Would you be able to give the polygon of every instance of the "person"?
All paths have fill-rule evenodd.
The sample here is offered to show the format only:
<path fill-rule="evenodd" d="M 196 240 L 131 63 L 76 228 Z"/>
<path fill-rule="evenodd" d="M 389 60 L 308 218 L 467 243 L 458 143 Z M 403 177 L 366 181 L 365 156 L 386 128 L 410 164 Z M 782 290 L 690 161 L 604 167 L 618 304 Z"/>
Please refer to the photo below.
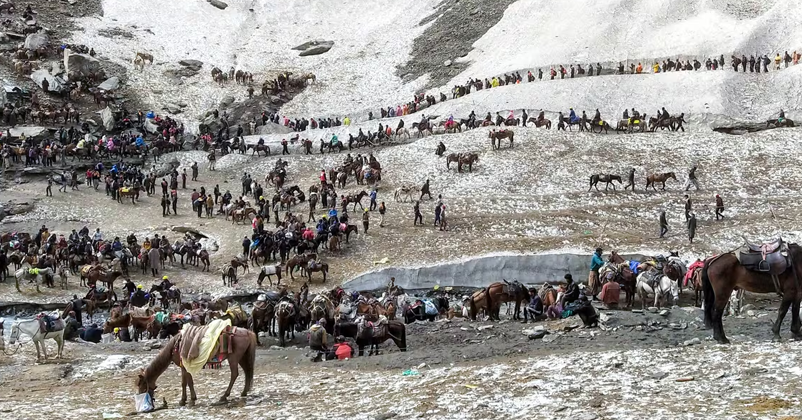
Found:
<path fill-rule="evenodd" d="M 365 233 L 367 233 L 369 226 L 369 213 L 368 209 L 365 209 L 363 213 L 362 218 L 363 229 Z"/>
<path fill-rule="evenodd" d="M 668 231 L 668 225 L 666 217 L 665 210 L 661 210 L 659 217 L 660 231 L 659 238 L 663 238 L 664 236 Z"/>
<path fill-rule="evenodd" d="M 635 168 L 630 168 L 630 170 L 628 176 L 628 183 L 624 188 L 624 190 L 627 190 L 627 188 L 631 187 L 633 192 L 635 191 L 634 174 L 635 176 Z"/>
<path fill-rule="evenodd" d="M 246 236 L 244 236 L 244 238 L 242 242 L 242 248 L 244 257 L 247 259 L 249 255 L 249 251 L 251 246 L 251 240 Z"/>
<path fill-rule="evenodd" d="M 52 196 L 52 192 L 53 178 L 52 174 L 47 176 L 47 183 L 46 192 L 46 196 Z"/>
<path fill-rule="evenodd" d="M 564 276 L 566 283 L 566 289 L 560 301 L 560 305 L 564 308 L 568 304 L 573 302 L 577 300 L 579 296 L 579 289 L 577 285 L 573 281 L 572 275 L 569 273 Z"/>
<path fill-rule="evenodd" d="M 370 211 L 374 211 L 376 209 L 377 205 L 377 200 L 376 202 L 377 195 L 377 191 L 375 187 L 371 190 L 371 191 L 369 195 L 370 199 L 370 203 L 369 208 Z"/>
<path fill-rule="evenodd" d="M 414 219 L 413 226 L 416 226 L 419 221 L 422 226 L 423 224 L 423 218 L 422 214 L 420 210 L 420 201 L 416 201 L 416 202 L 413 207 L 414 215 Z"/>
<path fill-rule="evenodd" d="M 79 334 L 80 339 L 89 342 L 96 343 L 100 343 L 102 336 L 102 329 L 99 328 L 97 324 L 92 324 L 87 328 L 81 331 Z"/>
<path fill-rule="evenodd" d="M 620 286 L 615 280 L 610 280 L 605 283 L 602 288 L 600 297 L 606 309 L 617 309 L 619 301 L 620 295 Z"/>
<path fill-rule="evenodd" d="M 571 123 L 575 123 L 579 122 L 579 119 L 576 114 L 572 107 L 571 109 L 570 107 L 569 118 L 569 122 Z"/>
<path fill-rule="evenodd" d="M 181 175 L 182 181 L 182 189 L 186 189 L 187 174 L 186 169 L 187 168 L 184 168 Z"/>
<path fill-rule="evenodd" d="M 689 241 L 692 245 L 695 235 L 696 227 L 697 226 L 697 222 L 695 214 L 691 211 L 690 216 L 690 217 L 687 222 L 688 227 L 688 231 Z"/>
<path fill-rule="evenodd" d="M 530 316 L 533 322 L 542 319 L 544 315 L 543 312 L 543 304 L 541 299 L 534 288 L 529 290 L 530 298 L 529 303 L 524 309 L 524 319 L 521 323 L 527 323 Z"/>
<path fill-rule="evenodd" d="M 691 200 L 687 194 L 685 196 L 684 194 L 685 204 L 685 214 L 686 222 L 689 220 L 692 207 Z"/>
<path fill-rule="evenodd" d="M 153 278 L 158 275 L 158 271 L 160 264 L 160 260 L 161 256 L 158 247 L 152 247 L 148 252 L 148 260 L 151 270 Z"/>
<path fill-rule="evenodd" d="M 446 210 L 446 206 L 445 205 L 441 205 L 440 218 L 440 231 L 445 231 L 447 228 Z"/>
<path fill-rule="evenodd" d="M 161 206 L 163 210 L 163 217 L 165 217 L 170 214 L 170 204 L 169 199 L 167 194 L 164 194 L 161 199 Z"/>
<path fill-rule="evenodd" d="M 82 309 L 84 304 L 82 299 L 78 299 L 77 295 L 73 295 L 72 302 L 72 307 L 73 307 L 71 312 L 74 313 L 77 322 L 80 328 L 83 326 L 82 321 Z"/>
<path fill-rule="evenodd" d="M 64 321 L 65 322 L 64 333 L 64 340 L 73 340 L 79 336 L 79 330 L 80 326 L 76 318 L 76 315 L 74 311 L 70 311 L 67 317 Z"/>
<path fill-rule="evenodd" d="M 688 182 L 687 180 L 685 191 L 689 190 L 691 185 L 693 185 L 698 192 L 699 188 L 696 175 L 695 173 L 697 169 L 697 165 L 694 165 L 690 170 L 688 174 Z"/>
<path fill-rule="evenodd" d="M 354 349 L 346 340 L 344 336 L 338 336 L 336 339 L 336 343 L 333 347 L 334 353 L 338 360 L 345 360 L 353 357 L 354 353 Z"/>
<path fill-rule="evenodd" d="M 724 205 L 723 200 L 718 193 L 715 197 L 716 204 L 715 205 L 715 210 L 716 220 L 719 220 L 724 218 L 723 213 L 724 209 Z"/>
<path fill-rule="evenodd" d="M 785 115 L 784 110 L 781 109 L 779 113 L 778 120 L 777 118 L 778 123 L 783 123 L 785 120 Z"/>
<path fill-rule="evenodd" d="M 129 329 L 126 327 L 123 328 L 115 327 L 113 331 L 114 336 L 114 340 L 120 342 L 130 342 L 132 341 L 130 335 Z"/>
<path fill-rule="evenodd" d="M 196 161 L 194 161 L 191 166 L 191 170 L 192 176 L 191 180 L 193 181 L 197 181 L 198 179 L 198 165 Z"/>
<path fill-rule="evenodd" d="M 383 227 L 386 210 L 385 202 L 382 201 L 378 209 L 380 216 L 380 222 L 379 227 Z"/>
<path fill-rule="evenodd" d="M 325 319 L 320 319 L 317 324 L 313 325 L 309 331 L 309 345 L 310 349 L 317 352 L 315 356 L 312 360 L 314 362 L 320 361 L 322 356 L 326 355 L 329 351 L 328 344 L 328 337 L 325 329 L 326 321 Z"/>
<path fill-rule="evenodd" d="M 593 308 L 586 295 L 581 295 L 578 300 L 577 304 L 571 307 L 574 314 L 578 315 L 583 322 L 585 327 L 591 327 L 598 326 L 599 318 L 597 311 Z"/>
<path fill-rule="evenodd" d="M 101 232 L 100 233 L 100 228 L 97 228 L 95 233 L 93 235 L 92 240 L 92 244 L 95 248 L 97 244 L 103 240 L 103 236 Z"/>
<path fill-rule="evenodd" d="M 599 286 L 599 270 L 604 264 L 602 257 L 602 248 L 596 248 L 591 261 L 589 274 L 588 281 L 588 286 L 590 295 L 595 299 L 598 292 Z"/>

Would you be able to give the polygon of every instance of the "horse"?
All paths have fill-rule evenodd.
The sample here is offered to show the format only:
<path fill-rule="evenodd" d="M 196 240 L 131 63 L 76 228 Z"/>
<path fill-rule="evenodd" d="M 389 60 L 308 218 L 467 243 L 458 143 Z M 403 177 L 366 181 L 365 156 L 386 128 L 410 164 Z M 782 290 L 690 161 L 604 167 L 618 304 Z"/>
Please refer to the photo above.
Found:
<path fill-rule="evenodd" d="M 682 281 L 686 273 L 687 269 L 685 265 L 681 260 L 677 252 L 671 252 L 668 258 L 668 262 L 664 265 L 663 270 L 663 274 L 673 281 L 676 281 L 679 289 L 680 295 L 682 291 Z"/>
<path fill-rule="evenodd" d="M 603 130 L 605 134 L 608 134 L 610 128 L 612 127 L 606 121 L 600 120 L 601 121 L 593 122 L 590 124 L 590 128 L 591 132 L 595 133 L 597 128 L 598 128 L 598 134 L 602 134 L 601 133 Z"/>
<path fill-rule="evenodd" d="M 613 181 L 617 181 L 622 184 L 621 176 L 617 175 L 607 174 L 595 174 L 590 176 L 590 186 L 588 191 L 594 188 L 599 192 L 597 185 L 600 182 L 606 182 L 605 191 L 607 191 L 609 186 L 612 185 L 615 192 L 616 188 Z"/>
<path fill-rule="evenodd" d="M 325 295 L 321 294 L 315 297 L 311 302 L 310 313 L 311 319 L 315 320 L 324 319 L 326 320 L 326 329 L 329 334 L 334 333 L 334 308 L 332 302 Z"/>
<path fill-rule="evenodd" d="M 34 268 L 21 268 L 15 272 L 15 282 L 16 290 L 21 293 L 20 284 L 20 280 L 27 280 L 34 283 L 36 288 L 37 293 L 41 293 L 39 286 L 39 277 L 41 276 L 44 280 L 46 284 L 52 284 L 53 270 L 49 268 L 42 269 Z"/>
<path fill-rule="evenodd" d="M 60 330 L 46 333 L 42 332 L 40 322 L 37 318 L 31 320 L 17 321 L 12 324 L 10 339 L 9 343 L 13 345 L 19 340 L 22 334 L 30 336 L 35 345 L 37 353 L 37 362 L 41 360 L 42 354 L 47 361 L 47 352 L 44 340 L 49 339 L 56 341 L 58 347 L 56 359 L 61 359 L 64 345 L 64 325 L 62 324 Z M 41 347 L 41 355 L 40 352 L 40 345 Z"/>
<path fill-rule="evenodd" d="M 514 132 L 510 130 L 501 130 L 499 131 L 493 130 L 489 133 L 489 137 L 491 140 L 491 148 L 498 150 L 501 146 L 501 139 L 508 138 L 510 142 L 510 148 L 514 147 L 513 146 L 514 136 Z"/>
<path fill-rule="evenodd" d="M 401 202 L 412 201 L 413 194 L 417 195 L 421 190 L 421 188 L 417 186 L 411 186 L 403 185 L 397 188 L 394 193 L 394 200 L 397 202 Z"/>
<path fill-rule="evenodd" d="M 695 294 L 694 306 L 699 307 L 702 296 L 703 287 L 702 282 L 702 266 L 693 270 L 693 272 L 690 277 L 690 281 L 692 289 Z"/>
<path fill-rule="evenodd" d="M 304 268 L 307 274 L 307 277 L 311 283 L 311 277 L 313 272 L 321 272 L 323 276 L 323 282 L 325 283 L 329 267 L 327 263 L 317 263 L 311 260 Z"/>
<path fill-rule="evenodd" d="M 649 294 L 654 294 L 654 306 L 660 308 L 661 301 L 666 301 L 670 293 L 675 303 L 679 298 L 679 291 L 676 283 L 661 273 L 657 273 L 658 278 L 655 287 L 650 286 L 644 276 L 646 276 L 647 272 L 637 275 L 637 281 L 636 288 L 641 299 L 643 309 L 646 309 L 646 300 Z"/>
<path fill-rule="evenodd" d="M 374 348 L 378 354 L 378 345 L 390 339 L 397 345 L 400 351 L 407 352 L 406 339 L 406 332 L 404 323 L 397 320 L 391 320 L 386 323 L 385 334 L 378 336 L 373 335 L 373 327 L 363 327 L 361 333 L 359 324 L 351 322 L 340 322 L 335 325 L 335 336 L 341 335 L 347 337 L 354 338 L 359 348 L 358 355 L 363 356 L 365 347 L 369 346 L 369 355 L 374 354 Z"/>
<path fill-rule="evenodd" d="M 294 326 L 296 322 L 297 309 L 294 303 L 287 301 L 281 301 L 276 307 L 275 314 L 281 348 L 285 346 L 285 336 L 291 334 L 293 340 L 295 338 L 294 331 L 295 333 Z"/>
<path fill-rule="evenodd" d="M 779 119 L 773 119 L 767 120 L 766 127 L 767 128 L 793 127 L 795 127 L 795 125 L 793 121 L 789 119 L 785 118 L 783 118 L 781 122 Z"/>
<path fill-rule="evenodd" d="M 256 302 L 251 312 L 251 316 L 249 322 L 249 327 L 254 333 L 256 337 L 257 345 L 260 345 L 258 334 L 262 331 L 266 331 L 271 336 L 275 336 L 274 320 L 275 310 L 275 303 L 267 299 L 261 302 Z"/>
<path fill-rule="evenodd" d="M 237 270 L 229 264 L 225 264 L 221 270 L 223 285 L 229 287 L 238 282 L 237 277 Z"/>
<path fill-rule="evenodd" d="M 471 319 L 475 320 L 478 313 L 478 309 L 485 308 L 490 320 L 499 320 L 500 307 L 501 303 L 515 302 L 515 309 L 513 319 L 519 319 L 521 303 L 523 301 L 528 301 L 528 290 L 520 283 L 516 281 L 510 283 L 505 280 L 502 282 L 496 282 L 491 284 L 485 288 L 475 292 L 471 297 L 469 305 Z"/>
<path fill-rule="evenodd" d="M 249 272 L 249 266 L 247 258 L 241 259 L 238 257 L 233 259 L 228 263 L 237 270 L 240 267 L 242 267 L 244 272 Z"/>
<path fill-rule="evenodd" d="M 197 256 L 196 263 L 197 265 L 197 260 L 200 260 L 203 265 L 202 272 L 206 271 L 207 273 L 210 269 L 210 263 L 209 254 L 207 250 L 203 249 L 199 250 L 196 254 Z"/>
<path fill-rule="evenodd" d="M 723 329 L 722 318 L 725 308 L 734 289 L 739 289 L 754 293 L 780 293 L 782 297 L 776 320 L 772 328 L 775 341 L 780 339 L 779 331 L 784 318 L 790 306 L 792 319 L 790 330 L 796 339 L 802 338 L 802 323 L 800 323 L 800 303 L 802 296 L 800 289 L 798 273 L 802 272 L 802 249 L 799 245 L 791 243 L 787 245 L 788 268 L 773 279 L 771 274 L 752 271 L 741 265 L 738 259 L 734 253 L 721 254 L 705 261 L 702 271 L 702 285 L 704 296 L 705 327 L 713 327 L 713 336 L 716 341 L 723 344 L 729 343 Z"/>
<path fill-rule="evenodd" d="M 182 394 L 179 405 L 184 406 L 187 402 L 187 386 L 189 387 L 191 397 L 189 403 L 193 407 L 197 398 L 195 391 L 193 377 L 183 367 L 179 350 L 181 342 L 184 337 L 182 332 L 171 339 L 148 366 L 140 371 L 135 381 L 136 388 L 140 394 L 147 393 L 153 398 L 155 392 L 157 379 L 163 374 L 172 363 L 180 367 L 182 376 Z M 241 396 L 245 397 L 251 389 L 253 381 L 256 355 L 256 338 L 254 333 L 245 329 L 236 329 L 231 332 L 225 332 L 221 334 L 229 334 L 231 352 L 224 355 L 229 364 L 231 371 L 229 384 L 225 392 L 219 399 L 219 403 L 225 403 L 239 374 L 240 365 L 245 373 L 245 383 Z"/>
<path fill-rule="evenodd" d="M 363 190 L 358 193 L 359 194 L 353 195 L 345 195 L 345 205 L 353 203 L 353 211 L 356 211 L 356 205 L 358 204 L 364 211 L 364 208 L 361 203 L 361 200 L 369 194 Z"/>
<path fill-rule="evenodd" d="M 665 182 L 669 179 L 673 179 L 676 181 L 678 180 L 673 172 L 666 172 L 668 173 L 653 174 L 647 175 L 647 181 L 646 188 L 648 189 L 650 185 L 656 192 L 656 188 L 655 186 L 658 182 L 662 183 L 661 191 L 665 190 Z"/>
<path fill-rule="evenodd" d="M 261 152 L 265 152 L 266 156 L 270 156 L 271 152 L 269 146 L 262 144 L 258 144 L 256 145 L 248 145 L 246 149 L 247 150 L 253 149 L 252 156 L 254 155 L 261 156 Z"/>
<path fill-rule="evenodd" d="M 310 254 L 298 254 L 288 259 L 285 266 L 286 274 L 290 275 L 291 279 L 295 280 L 293 274 L 297 267 L 300 267 L 302 274 L 305 268 L 308 264 L 309 261 L 313 261 L 317 259 L 317 254 L 312 253 Z"/>
<path fill-rule="evenodd" d="M 277 265 L 262 266 L 259 273 L 257 281 L 258 287 L 261 287 L 264 280 L 266 276 L 272 288 L 272 280 L 271 276 L 274 275 L 277 277 L 277 285 L 280 285 L 282 268 L 280 264 L 275 264 Z"/>
<path fill-rule="evenodd" d="M 345 231 L 340 233 L 344 233 L 346 238 L 346 243 L 349 243 L 350 234 L 355 232 L 358 236 L 358 229 L 357 225 L 347 225 Z"/>
<path fill-rule="evenodd" d="M 615 273 L 613 280 L 618 282 L 625 293 L 627 307 L 629 307 L 633 304 L 637 279 L 636 281 L 636 276 L 629 267 L 629 261 L 625 261 L 616 251 L 611 251 L 611 254 L 607 261 L 613 264 L 608 267 Z M 600 272 L 599 277 L 601 281 L 604 277 L 602 273 L 604 266 Z"/>
<path fill-rule="evenodd" d="M 547 119 L 543 119 L 531 118 L 527 121 L 534 124 L 535 128 L 539 128 L 545 126 L 547 130 L 548 128 L 550 131 L 552 124 L 551 120 Z"/>

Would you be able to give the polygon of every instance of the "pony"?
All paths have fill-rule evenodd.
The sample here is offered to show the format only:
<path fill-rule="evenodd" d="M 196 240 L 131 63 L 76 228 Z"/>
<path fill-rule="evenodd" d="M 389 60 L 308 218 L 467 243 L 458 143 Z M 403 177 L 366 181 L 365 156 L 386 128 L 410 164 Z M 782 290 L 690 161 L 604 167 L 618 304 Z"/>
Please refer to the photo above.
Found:
<path fill-rule="evenodd" d="M 183 332 L 171 338 L 154 359 L 145 369 L 140 370 L 135 380 L 135 386 L 139 394 L 148 393 L 151 397 L 155 397 L 156 382 L 172 363 L 181 368 L 182 397 L 178 405 L 183 406 L 187 404 L 187 387 L 189 387 L 191 397 L 188 404 L 193 407 L 197 398 L 195 391 L 193 378 L 182 365 L 179 349 L 183 336 Z M 228 360 L 231 372 L 229 384 L 225 392 L 217 402 L 225 403 L 239 374 L 239 366 L 243 369 L 245 376 L 245 383 L 241 396 L 245 397 L 252 388 L 256 354 L 256 338 L 254 333 L 245 329 L 234 329 L 233 332 L 222 332 L 230 335 L 231 352 L 225 355 L 225 360 Z"/>
<path fill-rule="evenodd" d="M 275 264 L 277 265 L 262 266 L 259 273 L 257 281 L 258 287 L 261 287 L 264 279 L 267 278 L 269 282 L 271 287 L 273 285 L 271 276 L 275 275 L 277 278 L 277 285 L 280 285 L 282 269 L 280 264 Z"/>
<path fill-rule="evenodd" d="M 397 320 L 392 320 L 387 322 L 384 335 L 379 336 L 375 336 L 373 328 L 364 328 L 361 334 L 359 324 L 351 322 L 340 322 L 335 325 L 335 336 L 341 336 L 355 338 L 358 348 L 358 356 L 364 356 L 364 348 L 369 346 L 369 356 L 375 353 L 378 354 L 378 345 L 388 340 L 393 340 L 401 352 L 407 352 L 406 339 L 406 332 L 404 323 Z"/>
<path fill-rule="evenodd" d="M 510 143 L 510 148 L 514 147 L 513 146 L 514 136 L 514 132 L 510 130 L 501 130 L 499 131 L 493 130 L 489 133 L 489 137 L 491 140 L 491 148 L 498 150 L 501 146 L 501 140 L 507 138 L 509 139 Z"/>
<path fill-rule="evenodd" d="M 772 328 L 775 341 L 780 339 L 780 328 L 787 312 L 790 307 L 792 320 L 790 329 L 794 337 L 798 339 L 802 338 L 802 324 L 800 320 L 800 301 L 802 301 L 802 293 L 800 293 L 799 274 L 802 269 L 802 249 L 799 245 L 791 243 L 787 245 L 788 267 L 773 280 L 771 274 L 752 271 L 741 265 L 738 259 L 734 253 L 726 253 L 706 260 L 702 269 L 702 285 L 704 296 L 705 327 L 713 327 L 713 336 L 716 341 L 723 344 L 729 343 L 723 329 L 722 318 L 725 308 L 734 289 L 739 289 L 755 293 L 779 293 L 782 297 L 776 320 Z"/>
<path fill-rule="evenodd" d="M 57 331 L 49 332 L 45 333 L 41 331 L 40 321 L 36 319 L 31 320 L 17 321 L 12 324 L 9 344 L 14 345 L 21 337 L 21 333 L 30 336 L 36 348 L 37 354 L 37 362 L 41 360 L 42 354 L 47 361 L 47 354 L 44 340 L 49 339 L 53 339 L 58 344 L 56 359 L 61 359 L 64 345 L 64 325 Z M 40 353 L 41 346 L 41 355 Z"/>
<path fill-rule="evenodd" d="M 599 191 L 597 185 L 600 181 L 605 183 L 605 191 L 607 191 L 609 186 L 612 185 L 615 192 L 616 188 L 613 181 L 617 181 L 622 184 L 621 176 L 617 175 L 607 174 L 595 174 L 590 176 L 590 183 L 589 192 L 592 188 L 596 188 L 597 191 Z"/>
<path fill-rule="evenodd" d="M 221 270 L 222 275 L 223 285 L 226 286 L 226 285 L 231 286 L 238 282 L 237 277 L 237 269 L 233 267 L 229 264 L 225 264 Z"/>
<path fill-rule="evenodd" d="M 646 300 L 649 294 L 654 294 L 654 306 L 660 308 L 661 301 L 666 301 L 670 293 L 675 303 L 679 298 L 679 293 L 677 283 L 673 281 L 666 276 L 661 274 L 657 274 L 658 277 L 657 282 L 654 288 L 648 284 L 645 278 L 647 274 L 646 272 L 637 275 L 637 280 L 636 289 L 641 299 L 643 310 L 646 306 Z"/>
<path fill-rule="evenodd" d="M 673 179 L 677 182 L 677 179 L 674 172 L 666 172 L 668 173 L 653 174 L 647 175 L 647 179 L 646 190 L 651 186 L 656 192 L 656 188 L 655 186 L 658 182 L 662 183 L 661 191 L 665 191 L 665 184 L 668 179 Z"/>
<path fill-rule="evenodd" d="M 281 301 L 276 307 L 275 312 L 275 316 L 278 329 L 279 339 L 281 347 L 285 347 L 285 337 L 290 334 L 294 340 L 295 339 L 294 326 L 296 322 L 297 310 L 294 303 L 287 301 Z"/>
<path fill-rule="evenodd" d="M 547 119 L 545 119 L 529 118 L 528 122 L 534 124 L 536 128 L 545 127 L 550 130 L 552 125 L 552 124 L 551 120 Z"/>

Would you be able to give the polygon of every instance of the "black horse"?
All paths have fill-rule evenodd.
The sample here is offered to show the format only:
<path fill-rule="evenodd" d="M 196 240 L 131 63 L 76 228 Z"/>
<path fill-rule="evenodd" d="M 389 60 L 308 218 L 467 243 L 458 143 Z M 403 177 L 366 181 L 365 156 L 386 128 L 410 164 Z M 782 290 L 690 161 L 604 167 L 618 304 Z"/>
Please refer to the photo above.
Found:
<path fill-rule="evenodd" d="M 600 182 L 606 182 L 605 190 L 606 192 L 611 184 L 615 192 L 616 188 L 613 181 L 617 181 L 622 185 L 622 179 L 619 175 L 605 174 L 595 174 L 590 176 L 590 186 L 588 191 L 594 188 L 599 192 L 597 185 Z"/>
<path fill-rule="evenodd" d="M 387 322 L 384 330 L 384 334 L 378 336 L 374 334 L 374 329 L 370 327 L 364 327 L 360 333 L 359 324 L 348 322 L 340 322 L 335 325 L 335 336 L 341 336 L 354 338 L 359 348 L 358 355 L 363 357 L 365 346 L 369 347 L 369 355 L 378 354 L 378 345 L 390 339 L 397 345 L 400 351 L 404 352 L 407 350 L 406 345 L 406 333 L 404 323 L 396 320 Z"/>

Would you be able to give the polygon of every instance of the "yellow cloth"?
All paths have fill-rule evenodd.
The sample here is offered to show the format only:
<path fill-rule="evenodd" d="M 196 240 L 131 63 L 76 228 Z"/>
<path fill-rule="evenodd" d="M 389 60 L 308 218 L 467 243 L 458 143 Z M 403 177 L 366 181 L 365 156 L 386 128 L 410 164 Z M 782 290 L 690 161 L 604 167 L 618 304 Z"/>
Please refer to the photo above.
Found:
<path fill-rule="evenodd" d="M 182 354 L 182 364 L 189 374 L 193 377 L 203 369 L 210 357 L 214 356 L 213 352 L 217 347 L 217 342 L 220 335 L 225 328 L 231 326 L 230 320 L 215 319 L 206 325 L 206 330 L 202 338 L 199 346 L 198 357 L 193 359 L 184 359 Z M 182 329 L 182 333 L 192 326 L 186 323 Z"/>

